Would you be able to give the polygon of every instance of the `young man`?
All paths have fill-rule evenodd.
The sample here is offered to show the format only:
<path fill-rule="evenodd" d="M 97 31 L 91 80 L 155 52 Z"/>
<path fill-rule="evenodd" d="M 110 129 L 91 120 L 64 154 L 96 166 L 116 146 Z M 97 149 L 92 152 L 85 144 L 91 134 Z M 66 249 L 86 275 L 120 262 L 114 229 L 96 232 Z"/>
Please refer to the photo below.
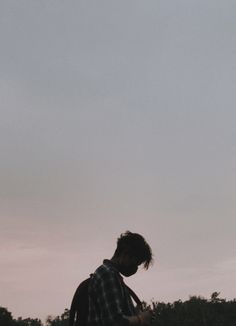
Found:
<path fill-rule="evenodd" d="M 139 234 L 128 231 L 118 238 L 117 243 L 117 247 L 113 256 L 110 260 L 104 260 L 102 265 L 97 268 L 91 279 L 88 291 L 89 299 L 89 303 L 88 326 L 144 326 L 150 324 L 152 315 L 151 311 L 137 311 L 137 309 L 134 305 L 128 289 L 125 284 L 121 275 L 128 277 L 136 273 L 139 265 L 143 264 L 145 269 L 147 269 L 152 261 L 152 253 L 151 249 L 143 237 Z"/>

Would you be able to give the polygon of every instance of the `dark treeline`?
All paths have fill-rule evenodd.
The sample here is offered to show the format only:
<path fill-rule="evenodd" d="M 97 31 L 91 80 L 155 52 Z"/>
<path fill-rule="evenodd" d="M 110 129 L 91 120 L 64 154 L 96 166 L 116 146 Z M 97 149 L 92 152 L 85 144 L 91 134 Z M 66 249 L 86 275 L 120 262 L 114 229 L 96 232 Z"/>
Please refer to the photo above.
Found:
<path fill-rule="evenodd" d="M 36 319 L 28 318 L 24 319 L 20 317 L 16 319 L 15 320 L 12 316 L 12 313 L 7 310 L 8 309 L 4 307 L 0 307 L 0 326 L 42 326 L 43 324 L 40 319 Z"/>
<path fill-rule="evenodd" d="M 230 301 L 220 298 L 218 292 L 214 292 L 209 300 L 199 296 L 192 296 L 186 301 L 179 300 L 172 303 L 156 302 L 152 302 L 152 308 L 154 309 L 156 318 L 153 323 L 153 326 L 236 326 L 236 299 Z M 13 318 L 11 313 L 6 308 L 0 307 L 0 326 L 43 326 L 42 320 L 29 318 L 23 319 L 20 317 L 16 319 Z M 48 316 L 45 326 L 68 326 L 69 310 L 67 308 L 62 315 L 56 317 Z M 144 304 L 148 309 L 148 304 Z"/>
<path fill-rule="evenodd" d="M 0 326 L 44 326 L 43 322 L 39 319 L 27 318 L 23 319 L 22 317 L 17 317 L 19 318 L 15 319 L 12 317 L 12 313 L 8 311 L 8 309 L 4 307 L 0 307 Z M 69 314 L 69 310 L 65 309 L 64 313 L 60 316 L 52 317 L 53 316 L 48 316 L 46 320 L 46 326 L 68 326 Z"/>
<path fill-rule="evenodd" d="M 179 300 L 172 303 L 165 303 L 157 302 L 152 304 L 155 311 L 156 317 L 154 324 L 156 326 L 236 326 L 236 299 L 229 301 L 219 298 L 219 292 L 215 292 L 211 295 L 211 299 L 209 300 L 199 296 L 192 296 L 188 301 L 184 301 Z"/>

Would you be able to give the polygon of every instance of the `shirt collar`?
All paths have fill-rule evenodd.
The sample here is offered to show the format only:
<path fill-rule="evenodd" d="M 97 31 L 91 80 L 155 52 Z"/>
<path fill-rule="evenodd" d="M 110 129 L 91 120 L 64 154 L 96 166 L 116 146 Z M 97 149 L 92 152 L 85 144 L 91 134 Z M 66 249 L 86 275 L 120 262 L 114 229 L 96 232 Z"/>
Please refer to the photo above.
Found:
<path fill-rule="evenodd" d="M 105 259 L 104 258 L 103 264 L 107 266 L 108 268 L 113 270 L 114 271 L 118 274 L 119 274 L 119 275 L 123 280 L 123 277 L 121 276 L 117 267 L 116 264 L 114 264 L 111 260 Z"/>

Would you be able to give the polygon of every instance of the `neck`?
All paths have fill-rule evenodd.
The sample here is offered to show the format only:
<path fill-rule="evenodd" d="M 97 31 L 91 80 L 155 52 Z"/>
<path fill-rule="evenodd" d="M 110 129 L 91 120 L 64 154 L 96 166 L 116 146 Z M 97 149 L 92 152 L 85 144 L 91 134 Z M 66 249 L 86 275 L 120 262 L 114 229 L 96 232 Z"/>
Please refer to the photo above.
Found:
<path fill-rule="evenodd" d="M 120 257 L 113 256 L 110 260 L 115 266 L 120 272 L 120 267 L 122 264 L 122 258 Z"/>

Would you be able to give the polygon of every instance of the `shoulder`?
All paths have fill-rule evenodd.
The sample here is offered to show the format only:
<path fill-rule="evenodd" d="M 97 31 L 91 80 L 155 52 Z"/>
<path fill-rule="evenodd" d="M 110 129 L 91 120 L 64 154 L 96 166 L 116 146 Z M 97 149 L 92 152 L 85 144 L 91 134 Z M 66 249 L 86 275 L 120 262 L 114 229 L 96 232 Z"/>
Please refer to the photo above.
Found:
<path fill-rule="evenodd" d="M 106 261 L 104 261 L 104 263 L 97 268 L 94 273 L 92 277 L 95 279 L 99 279 L 104 277 L 115 276 L 116 276 L 117 272 L 109 266 L 110 265 L 106 263 Z"/>
<path fill-rule="evenodd" d="M 103 264 L 98 267 L 93 274 L 91 278 L 94 285 L 98 285 L 98 284 L 102 285 L 104 283 L 108 283 L 113 282 L 111 283 L 117 282 L 115 283 L 120 283 L 120 276 L 118 271 L 110 264 L 109 265 L 109 261 L 105 260 L 104 260 Z"/>

